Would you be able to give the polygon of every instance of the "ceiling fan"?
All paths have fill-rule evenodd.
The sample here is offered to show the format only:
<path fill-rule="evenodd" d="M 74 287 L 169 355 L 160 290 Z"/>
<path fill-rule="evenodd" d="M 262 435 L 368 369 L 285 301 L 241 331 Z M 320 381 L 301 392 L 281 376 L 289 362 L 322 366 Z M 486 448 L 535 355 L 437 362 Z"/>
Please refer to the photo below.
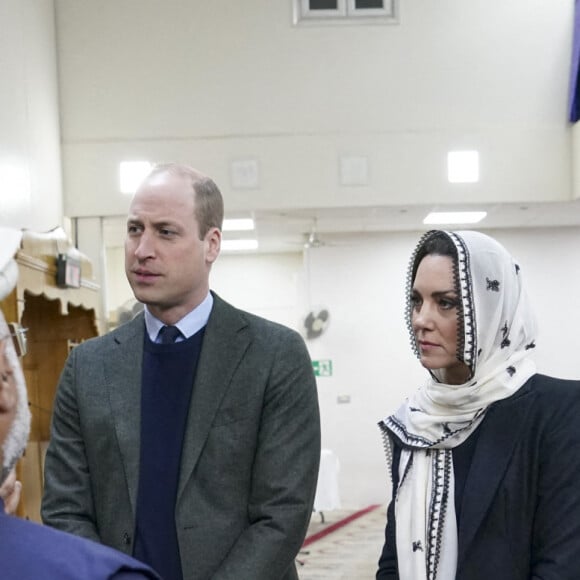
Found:
<path fill-rule="evenodd" d="M 304 244 L 304 249 L 318 248 L 327 244 L 320 238 L 316 229 L 316 220 L 315 218 L 313 227 L 308 235 Z"/>
<path fill-rule="evenodd" d="M 331 246 L 335 245 L 324 240 L 320 237 L 318 232 L 317 225 L 318 221 L 315 216 L 312 221 L 312 225 L 310 230 L 308 234 L 305 234 L 305 241 L 303 245 L 304 249 L 314 249 L 326 246 Z"/>

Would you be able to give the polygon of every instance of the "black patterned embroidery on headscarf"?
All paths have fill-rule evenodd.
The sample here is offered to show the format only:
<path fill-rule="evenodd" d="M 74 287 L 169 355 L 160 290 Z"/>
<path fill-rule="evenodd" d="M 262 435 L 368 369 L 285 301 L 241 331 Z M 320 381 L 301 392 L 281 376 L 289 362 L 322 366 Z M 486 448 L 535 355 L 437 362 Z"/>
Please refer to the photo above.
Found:
<path fill-rule="evenodd" d="M 490 280 L 490 279 L 486 277 L 486 290 L 494 291 L 495 292 L 499 292 L 500 286 L 500 282 L 497 280 Z"/>
<path fill-rule="evenodd" d="M 500 346 L 502 349 L 510 346 L 511 342 L 508 337 L 509 333 L 508 325 L 507 320 L 501 330 L 503 337 Z"/>
<path fill-rule="evenodd" d="M 516 369 L 515 367 L 510 365 L 511 366 L 508 366 L 506 370 L 510 376 L 511 377 L 516 373 Z"/>
<path fill-rule="evenodd" d="M 389 425 L 392 431 L 406 444 L 423 448 L 427 448 L 431 446 L 433 442 L 426 438 L 409 433 L 406 425 L 397 418 L 393 416 L 388 418 L 389 420 Z"/>
<path fill-rule="evenodd" d="M 477 346 L 477 328 L 475 314 L 473 287 L 473 282 L 471 278 L 470 257 L 468 250 L 463 239 L 453 232 L 445 232 L 455 244 L 457 251 L 457 279 L 456 283 L 461 301 L 461 306 L 458 310 L 458 316 L 462 322 L 462 325 L 458 327 L 458 348 L 457 356 L 458 360 L 463 361 L 470 369 L 472 377 L 475 373 Z"/>
<path fill-rule="evenodd" d="M 430 449 L 457 435 L 470 428 L 473 423 L 478 421 L 483 413 L 485 412 L 485 408 L 481 408 L 476 411 L 473 419 L 462 423 L 456 422 L 453 428 L 446 429 L 442 427 L 441 434 L 438 438 L 431 440 L 413 433 L 410 433 L 406 426 L 399 418 L 394 415 L 389 416 L 384 420 L 379 422 L 379 428 L 383 431 L 384 436 L 388 436 L 389 430 L 393 433 L 407 446 L 425 449 L 428 453 Z M 415 409 L 416 412 L 425 412 L 420 409 Z"/>
<path fill-rule="evenodd" d="M 427 578 L 436 578 L 438 566 L 441 554 L 443 533 L 446 515 L 446 511 L 447 501 L 454 501 L 450 496 L 450 478 L 452 467 L 452 454 L 451 450 L 434 450 L 431 451 L 436 454 L 432 476 L 432 496 L 430 505 L 434 508 L 429 512 L 428 531 Z"/>

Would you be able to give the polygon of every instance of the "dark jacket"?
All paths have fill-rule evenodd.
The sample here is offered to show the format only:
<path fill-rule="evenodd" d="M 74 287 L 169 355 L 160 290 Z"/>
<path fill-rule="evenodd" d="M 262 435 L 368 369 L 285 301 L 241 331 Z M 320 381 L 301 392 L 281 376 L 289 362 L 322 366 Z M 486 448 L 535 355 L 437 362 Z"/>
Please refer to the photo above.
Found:
<path fill-rule="evenodd" d="M 578 580 L 580 576 L 580 381 L 568 381 L 536 374 L 515 395 L 491 406 L 478 430 L 479 434 L 465 486 L 458 530 L 458 564 L 456 580 Z M 398 579 L 395 542 L 395 522 L 391 502 L 385 536 L 385 542 L 376 578 L 380 580 Z M 399 466 L 392 466 L 396 478 Z"/>

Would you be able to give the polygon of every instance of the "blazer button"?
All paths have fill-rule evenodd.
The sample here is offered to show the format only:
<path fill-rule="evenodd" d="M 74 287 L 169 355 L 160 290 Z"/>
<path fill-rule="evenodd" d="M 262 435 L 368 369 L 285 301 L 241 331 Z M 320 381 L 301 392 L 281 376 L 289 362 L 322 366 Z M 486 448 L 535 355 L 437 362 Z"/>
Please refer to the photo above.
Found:
<path fill-rule="evenodd" d="M 130 536 L 126 531 L 123 535 L 123 542 L 125 545 L 129 545 L 131 542 L 131 538 Z"/>

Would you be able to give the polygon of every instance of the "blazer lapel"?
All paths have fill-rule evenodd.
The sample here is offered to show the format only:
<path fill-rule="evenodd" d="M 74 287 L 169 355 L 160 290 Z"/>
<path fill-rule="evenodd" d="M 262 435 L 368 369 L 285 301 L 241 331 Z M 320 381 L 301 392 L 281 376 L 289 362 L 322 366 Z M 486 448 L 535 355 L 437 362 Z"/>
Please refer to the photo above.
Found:
<path fill-rule="evenodd" d="M 498 403 L 490 409 L 480 428 L 481 429 L 465 486 L 464 496 L 462 502 L 462 512 L 458 535 L 460 539 L 458 559 L 458 571 L 480 525 L 488 510 L 499 485 L 504 475 L 516 444 L 519 438 L 534 396 L 525 388 L 514 397 Z"/>
<path fill-rule="evenodd" d="M 234 372 L 249 346 L 251 341 L 248 333 L 243 332 L 247 324 L 237 311 L 214 294 L 214 302 L 212 311 L 206 328 L 194 383 L 183 446 L 178 492 L 178 501 L 194 469 L 206 440 L 215 415 L 230 384 Z"/>
<path fill-rule="evenodd" d="M 109 399 L 123 466 L 133 513 L 136 513 L 136 503 L 138 487 L 140 443 L 141 387 L 141 380 L 144 332 L 145 326 L 142 314 L 112 333 L 113 341 L 105 363 L 109 389 Z"/>

